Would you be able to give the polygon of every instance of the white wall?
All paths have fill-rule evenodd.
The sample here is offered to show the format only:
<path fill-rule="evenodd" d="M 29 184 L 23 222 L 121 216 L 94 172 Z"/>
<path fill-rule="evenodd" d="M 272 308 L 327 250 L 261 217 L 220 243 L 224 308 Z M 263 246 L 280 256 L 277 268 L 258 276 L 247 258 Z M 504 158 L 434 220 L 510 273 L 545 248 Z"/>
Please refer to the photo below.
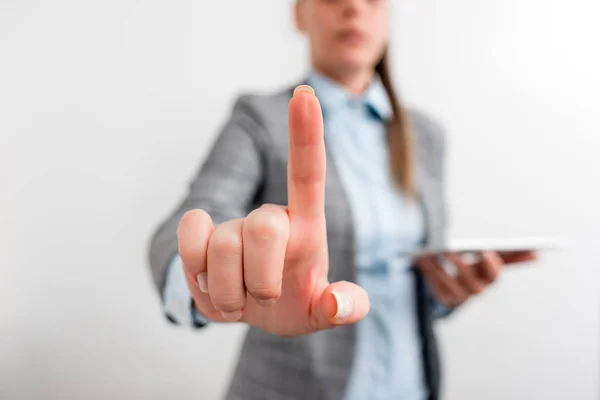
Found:
<path fill-rule="evenodd" d="M 181 196 L 239 90 L 270 90 L 299 79 L 306 66 L 304 42 L 292 30 L 289 0 L 149 1 L 1 1 L 0 7 L 0 399 L 75 398 L 216 399 L 224 390 L 243 331 L 241 327 L 213 327 L 200 333 L 173 328 L 163 321 L 144 261 L 148 237 L 158 222 Z M 448 399 L 594 399 L 598 396 L 600 321 L 598 241 L 600 237 L 600 162 L 595 158 L 600 144 L 598 109 L 600 57 L 598 51 L 600 6 L 597 0 L 403 1 L 394 5 L 394 53 L 404 98 L 434 114 L 448 127 L 450 139 L 449 194 L 454 236 L 530 234 L 559 234 L 569 237 L 570 245 L 566 252 L 545 255 L 536 266 L 508 271 L 494 288 L 439 326 L 446 366 L 446 393 Z"/>

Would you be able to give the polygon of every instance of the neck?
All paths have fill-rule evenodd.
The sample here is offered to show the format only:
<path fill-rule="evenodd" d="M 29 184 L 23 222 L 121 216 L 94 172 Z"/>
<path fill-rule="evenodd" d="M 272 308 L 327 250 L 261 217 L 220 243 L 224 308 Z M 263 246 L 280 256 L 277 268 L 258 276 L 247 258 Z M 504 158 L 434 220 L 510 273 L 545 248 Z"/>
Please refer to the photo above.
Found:
<path fill-rule="evenodd" d="M 372 80 L 374 75 L 374 70 L 370 68 L 364 69 L 348 70 L 346 71 L 333 68 L 328 68 L 321 66 L 316 62 L 313 62 L 313 69 L 318 72 L 337 82 L 349 92 L 355 95 L 359 95 L 365 92 Z"/>

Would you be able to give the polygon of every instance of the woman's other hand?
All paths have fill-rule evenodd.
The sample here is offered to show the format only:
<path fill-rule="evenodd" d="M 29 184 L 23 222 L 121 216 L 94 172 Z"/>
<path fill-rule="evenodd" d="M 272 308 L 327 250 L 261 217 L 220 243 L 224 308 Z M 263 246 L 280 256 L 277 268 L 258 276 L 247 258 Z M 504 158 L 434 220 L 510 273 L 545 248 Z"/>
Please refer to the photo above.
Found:
<path fill-rule="evenodd" d="M 470 297 L 480 293 L 496 280 L 505 265 L 536 260 L 536 254 L 530 251 L 516 252 L 498 252 L 488 251 L 482 253 L 473 261 L 466 261 L 461 253 L 449 253 L 437 256 L 432 255 L 423 257 L 417 260 L 417 266 L 440 302 L 449 307 L 455 307 L 463 303 Z"/>
<path fill-rule="evenodd" d="M 364 318 L 369 309 L 369 300 L 365 290 L 350 282 L 328 283 L 328 251 L 324 203 L 326 158 L 321 107 L 311 87 L 302 86 L 297 88 L 289 105 L 288 207 L 265 205 L 253 211 L 244 218 L 233 220 L 214 226 L 210 216 L 202 210 L 191 210 L 183 216 L 178 229 L 178 242 L 187 282 L 197 308 L 207 319 L 223 322 L 242 321 L 273 334 L 286 336 L 301 335 L 339 325 L 354 323 Z"/>

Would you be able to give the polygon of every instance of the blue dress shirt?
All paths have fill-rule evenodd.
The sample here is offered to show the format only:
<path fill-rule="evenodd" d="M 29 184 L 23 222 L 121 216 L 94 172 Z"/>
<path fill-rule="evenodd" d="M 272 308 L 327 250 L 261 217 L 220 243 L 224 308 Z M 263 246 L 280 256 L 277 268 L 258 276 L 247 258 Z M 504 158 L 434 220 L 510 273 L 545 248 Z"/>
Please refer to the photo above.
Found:
<path fill-rule="evenodd" d="M 323 108 L 326 142 L 347 195 L 353 217 L 355 240 L 355 263 L 357 270 L 357 283 L 368 292 L 372 308 L 365 319 L 357 324 L 357 338 L 355 363 L 347 391 L 346 400 L 377 400 L 392 399 L 415 400 L 425 399 L 427 394 L 423 373 L 422 348 L 418 325 L 414 276 L 411 259 L 398 257 L 397 254 L 419 248 L 424 237 L 424 219 L 417 201 L 405 198 L 396 187 L 390 172 L 387 139 L 387 122 L 392 116 L 391 103 L 378 76 L 361 96 L 353 96 L 335 82 L 317 73 L 311 73 L 308 82 L 315 90 Z"/>
<path fill-rule="evenodd" d="M 418 400 L 426 399 L 427 393 L 423 372 L 422 348 L 418 325 L 414 276 L 411 270 L 411 260 L 396 255 L 419 247 L 424 237 L 424 219 L 417 201 L 407 199 L 396 189 L 389 171 L 389 159 L 386 139 L 387 123 L 392 114 L 391 105 L 381 82 L 377 76 L 362 96 L 353 96 L 335 82 L 313 71 L 307 81 L 315 90 L 323 109 L 326 144 L 332 155 L 348 198 L 353 217 L 356 249 L 355 260 L 357 271 L 357 283 L 368 292 L 371 304 L 370 312 L 365 319 L 357 324 L 356 357 L 345 400 L 385 400 L 389 399 Z M 180 257 L 176 255 L 169 269 L 163 296 L 165 312 L 177 322 L 188 326 L 205 322 L 202 316 L 190 307 L 191 299 L 183 274 Z"/>

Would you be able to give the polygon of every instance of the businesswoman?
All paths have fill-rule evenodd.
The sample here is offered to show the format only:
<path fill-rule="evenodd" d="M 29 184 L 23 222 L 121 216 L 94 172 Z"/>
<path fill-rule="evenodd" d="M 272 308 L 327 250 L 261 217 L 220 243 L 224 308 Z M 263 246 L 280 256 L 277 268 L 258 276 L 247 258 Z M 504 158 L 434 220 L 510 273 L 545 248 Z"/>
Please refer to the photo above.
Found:
<path fill-rule="evenodd" d="M 269 95 L 246 95 L 239 98 L 228 121 L 190 187 L 187 197 L 154 235 L 150 251 L 150 265 L 169 320 L 199 327 L 215 322 L 241 322 L 250 325 L 227 399 L 262 400 L 438 399 L 440 372 L 432 325 L 437 316 L 443 316 L 494 280 L 505 262 L 517 261 L 532 255 L 485 253 L 476 264 L 465 264 L 458 255 L 447 255 L 459 273 L 449 276 L 435 258 L 413 260 L 406 254 L 417 248 L 442 245 L 445 225 L 443 197 L 444 173 L 444 139 L 442 129 L 423 114 L 403 108 L 392 87 L 387 61 L 389 3 L 384 0 L 297 0 L 295 7 L 296 27 L 309 38 L 312 67 L 303 85 Z"/>

